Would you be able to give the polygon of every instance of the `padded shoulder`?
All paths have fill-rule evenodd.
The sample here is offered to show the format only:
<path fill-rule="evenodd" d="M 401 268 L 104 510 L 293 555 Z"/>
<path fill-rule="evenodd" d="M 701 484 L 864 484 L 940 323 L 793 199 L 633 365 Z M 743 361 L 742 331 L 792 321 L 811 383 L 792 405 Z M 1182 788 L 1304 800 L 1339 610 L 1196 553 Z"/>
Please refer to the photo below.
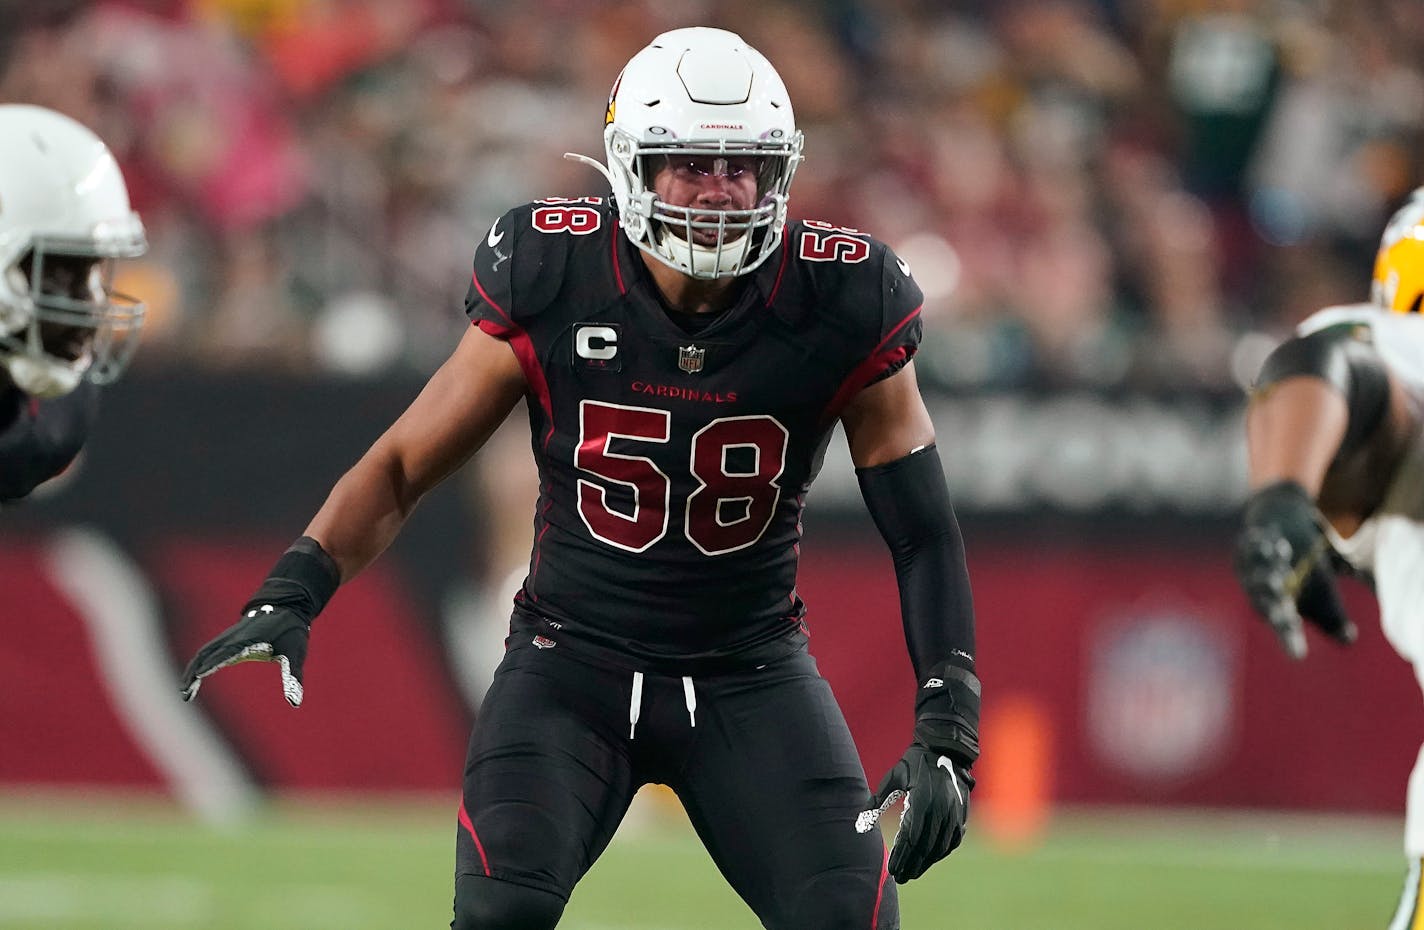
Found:
<path fill-rule="evenodd" d="M 601 197 L 571 199 L 551 198 L 527 203 L 509 210 L 496 221 L 476 247 L 471 285 L 464 306 L 472 322 L 483 323 L 497 332 L 526 325 L 552 304 L 572 267 L 584 269 L 606 265 L 611 251 L 610 237 L 618 232 L 617 212 Z"/>
<path fill-rule="evenodd" d="M 853 229 L 810 220 L 791 223 L 786 231 L 790 259 L 807 292 L 803 303 L 815 309 L 815 313 L 834 325 L 851 330 L 872 348 L 887 343 L 904 344 L 912 355 L 920 336 L 919 314 L 924 296 L 913 278 L 909 266 L 884 243 Z"/>
<path fill-rule="evenodd" d="M 1329 324 L 1289 338 L 1276 347 L 1266 359 L 1253 386 L 1253 390 L 1258 392 L 1288 378 L 1296 376 L 1312 376 L 1327 381 L 1348 397 L 1354 387 L 1352 366 L 1355 362 L 1379 358 L 1373 351 L 1369 327 L 1353 321 L 1342 321 Z"/>
<path fill-rule="evenodd" d="M 1349 423 L 1340 453 L 1347 453 L 1357 448 L 1373 434 L 1387 413 L 1390 394 L 1390 377 L 1388 368 L 1374 345 L 1371 328 L 1363 322 L 1347 319 L 1331 322 L 1286 340 L 1267 357 L 1253 387 L 1253 393 L 1259 394 L 1275 384 L 1292 377 L 1302 376 L 1318 378 L 1328 383 L 1344 397 L 1348 405 Z"/>

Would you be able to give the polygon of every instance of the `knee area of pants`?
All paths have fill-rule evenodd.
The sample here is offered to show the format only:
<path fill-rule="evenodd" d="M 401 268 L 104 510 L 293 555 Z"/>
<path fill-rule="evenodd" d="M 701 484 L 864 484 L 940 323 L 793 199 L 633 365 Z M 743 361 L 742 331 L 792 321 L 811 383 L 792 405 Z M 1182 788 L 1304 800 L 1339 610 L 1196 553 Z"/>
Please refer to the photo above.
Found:
<path fill-rule="evenodd" d="M 871 926 L 879 930 L 897 930 L 899 923 L 898 903 L 893 883 L 888 879 L 878 898 L 879 913 L 871 917 L 877 902 L 876 888 L 860 882 L 847 881 L 844 875 L 828 874 L 805 885 L 788 904 L 779 921 L 773 925 L 778 930 L 863 930 Z"/>
<path fill-rule="evenodd" d="M 556 818 L 536 805 L 522 802 L 508 802 L 486 806 L 475 815 L 473 821 L 476 833 L 487 847 L 493 846 L 502 850 L 502 857 L 508 862 L 546 862 L 550 850 L 570 849 L 571 825 Z M 568 862 L 556 862 L 553 867 L 562 868 L 570 866 Z"/>
<path fill-rule="evenodd" d="M 565 906 L 565 900 L 550 892 L 482 876 L 462 875 L 457 877 L 452 930 L 554 930 Z"/>

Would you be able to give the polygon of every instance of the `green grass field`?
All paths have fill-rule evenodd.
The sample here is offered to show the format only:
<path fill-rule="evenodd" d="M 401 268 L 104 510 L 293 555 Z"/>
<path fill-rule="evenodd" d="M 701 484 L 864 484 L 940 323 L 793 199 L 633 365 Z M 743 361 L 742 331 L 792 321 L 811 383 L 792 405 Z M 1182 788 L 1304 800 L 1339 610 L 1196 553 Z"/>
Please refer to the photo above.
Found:
<path fill-rule="evenodd" d="M 448 927 L 454 820 L 448 805 L 423 803 L 277 804 L 254 824 L 223 831 L 197 824 L 161 804 L 0 794 L 0 930 L 122 930 L 126 928 L 205 930 L 386 930 Z M 1011 854 L 974 832 L 968 845 L 924 878 L 900 889 L 905 929 L 919 930 L 1384 930 L 1397 895 L 1403 867 L 1396 824 L 1391 821 L 1180 812 L 1078 811 L 1057 816 L 1040 845 Z M 755 930 L 756 922 L 725 885 L 684 821 L 647 812 L 626 827 L 575 893 L 560 930 Z"/>

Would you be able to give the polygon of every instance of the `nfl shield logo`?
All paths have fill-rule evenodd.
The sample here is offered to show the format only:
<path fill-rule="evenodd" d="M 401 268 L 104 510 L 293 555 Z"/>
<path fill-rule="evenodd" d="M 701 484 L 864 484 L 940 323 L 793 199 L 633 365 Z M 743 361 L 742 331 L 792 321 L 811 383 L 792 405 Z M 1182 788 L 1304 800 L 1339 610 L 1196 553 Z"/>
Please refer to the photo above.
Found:
<path fill-rule="evenodd" d="M 681 370 L 690 374 L 700 372 L 703 367 L 706 350 L 695 345 L 679 346 L 679 356 L 678 365 Z"/>

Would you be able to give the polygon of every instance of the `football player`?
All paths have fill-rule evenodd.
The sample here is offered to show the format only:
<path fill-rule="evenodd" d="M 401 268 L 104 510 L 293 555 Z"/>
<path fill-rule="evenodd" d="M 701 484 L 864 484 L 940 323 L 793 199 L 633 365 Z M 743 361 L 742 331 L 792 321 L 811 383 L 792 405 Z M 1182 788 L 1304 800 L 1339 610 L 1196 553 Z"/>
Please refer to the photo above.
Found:
<path fill-rule="evenodd" d="M 1355 571 L 1374 583 L 1384 636 L 1424 682 L 1424 316 L 1424 191 L 1423 187 L 1388 221 L 1374 268 L 1371 304 L 1326 308 L 1310 317 L 1267 358 L 1253 388 L 1246 422 L 1251 492 L 1234 554 L 1238 576 L 1255 609 L 1270 624 L 1288 655 L 1301 660 L 1307 653 L 1306 621 L 1341 644 L 1355 641 L 1356 628 L 1344 610 L 1333 579 L 1337 570 Z M 1391 930 L 1415 927 L 1420 923 L 1421 858 L 1424 854 L 1424 755 L 1422 751 L 1408 784 L 1405 844 L 1410 873 Z"/>
<path fill-rule="evenodd" d="M 136 346 L 144 306 L 111 290 L 114 260 L 139 256 L 147 249 L 143 225 L 130 205 L 123 177 L 110 151 L 93 132 L 68 117 L 36 105 L 0 104 L 0 502 L 15 501 L 71 464 L 86 439 L 97 410 L 97 386 L 117 378 Z"/>
<path fill-rule="evenodd" d="M 194 656 L 182 683 L 190 698 L 213 671 L 245 659 L 276 659 L 288 701 L 299 704 L 310 624 L 332 593 L 386 547 L 421 496 L 474 453 L 524 397 L 541 484 L 529 570 L 514 607 L 505 657 L 485 698 L 470 742 L 458 819 L 454 928 L 553 928 L 573 887 L 605 849 L 640 785 L 661 782 L 675 791 L 721 872 L 767 928 L 898 928 L 896 883 L 915 878 L 961 843 L 968 811 L 980 707 L 970 592 L 961 540 L 911 359 L 921 335 L 921 293 L 904 262 L 861 231 L 787 219 L 788 195 L 803 147 L 783 81 L 764 57 L 731 32 L 691 27 L 662 34 L 626 64 L 607 105 L 604 164 L 613 197 L 537 201 L 506 212 L 478 245 L 466 308 L 474 325 L 411 406 L 344 477 L 232 626 Z M 806 609 L 795 586 L 804 500 L 836 423 L 843 425 L 868 508 L 893 553 L 905 637 L 918 679 L 915 725 L 905 753 L 871 796 L 846 723 L 807 649 Z M 874 818 L 907 792 L 911 799 L 888 857 Z"/>

